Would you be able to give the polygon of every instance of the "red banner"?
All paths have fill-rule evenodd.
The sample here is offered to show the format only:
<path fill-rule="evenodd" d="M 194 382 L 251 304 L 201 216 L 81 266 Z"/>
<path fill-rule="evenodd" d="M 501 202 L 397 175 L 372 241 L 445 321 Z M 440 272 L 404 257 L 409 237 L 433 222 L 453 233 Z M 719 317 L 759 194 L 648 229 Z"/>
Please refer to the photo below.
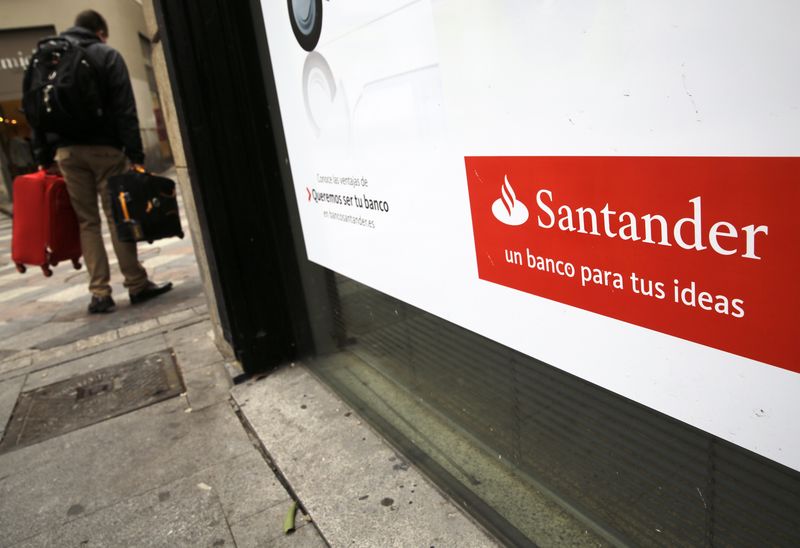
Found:
<path fill-rule="evenodd" d="M 800 342 L 796 333 L 800 311 L 800 231 L 800 158 L 684 157 L 466 157 L 466 165 L 479 276 L 488 281 L 800 373 Z"/>

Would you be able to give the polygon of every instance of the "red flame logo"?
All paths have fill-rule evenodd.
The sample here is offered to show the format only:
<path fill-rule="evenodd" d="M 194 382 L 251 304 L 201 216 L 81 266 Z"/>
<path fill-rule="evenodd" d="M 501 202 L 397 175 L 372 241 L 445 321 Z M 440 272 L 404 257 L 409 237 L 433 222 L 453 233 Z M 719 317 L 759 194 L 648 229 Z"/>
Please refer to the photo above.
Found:
<path fill-rule="evenodd" d="M 503 185 L 501 185 L 501 196 L 492 205 L 492 211 L 495 217 L 501 222 L 508 225 L 518 226 L 526 222 L 529 216 L 528 208 L 522 202 L 517 199 L 514 189 L 508 179 L 508 175 L 505 175 Z"/>
<path fill-rule="evenodd" d="M 501 192 L 503 203 L 510 217 L 516 202 L 516 197 L 513 188 L 508 180 L 507 175 L 505 175 L 504 183 L 501 187 Z"/>

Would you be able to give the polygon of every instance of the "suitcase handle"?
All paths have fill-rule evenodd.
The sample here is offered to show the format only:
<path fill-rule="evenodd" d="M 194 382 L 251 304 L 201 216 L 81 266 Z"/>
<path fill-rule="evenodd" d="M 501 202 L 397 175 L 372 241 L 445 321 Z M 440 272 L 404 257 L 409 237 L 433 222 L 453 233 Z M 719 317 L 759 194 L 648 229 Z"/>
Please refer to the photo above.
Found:
<path fill-rule="evenodd" d="M 125 197 L 125 192 L 120 192 L 118 197 L 121 207 L 122 212 L 125 220 L 130 222 L 130 217 L 127 206 L 127 201 Z"/>

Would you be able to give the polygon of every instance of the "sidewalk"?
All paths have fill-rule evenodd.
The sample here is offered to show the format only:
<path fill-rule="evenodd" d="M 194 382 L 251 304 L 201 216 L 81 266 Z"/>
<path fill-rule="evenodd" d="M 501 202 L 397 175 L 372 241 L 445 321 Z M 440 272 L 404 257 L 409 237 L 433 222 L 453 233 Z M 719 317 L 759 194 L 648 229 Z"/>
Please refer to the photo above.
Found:
<path fill-rule="evenodd" d="M 20 276 L 10 261 L 11 220 L 0 215 L 0 546 L 437 546 L 493 546 L 493 542 L 300 365 L 286 367 L 269 376 L 251 380 L 231 390 L 236 367 L 217 351 L 188 229 L 186 240 L 171 239 L 140 246 L 140 256 L 152 279 L 175 283 L 173 291 L 142 305 L 130 306 L 117 270 L 111 265 L 117 311 L 107 315 L 87 315 L 86 272 L 61 263 L 47 279 L 35 268 Z M 296 497 L 301 502 L 293 534 L 284 534 L 283 522 Z"/>
<path fill-rule="evenodd" d="M 48 438 L 47 424 L 68 429 L 79 425 L 56 420 L 64 410 L 63 401 L 39 399 L 26 415 L 31 425 L 19 434 L 34 433 L 41 441 L 15 449 L 5 435 L 0 448 L 0 546 L 138 546 L 142 545 L 227 546 L 326 546 L 312 525 L 298 516 L 298 531 L 284 537 L 282 524 L 293 501 L 245 432 L 229 401 L 230 382 L 224 359 L 213 343 L 205 300 L 189 236 L 140 246 L 142 261 L 153 279 L 174 281 L 175 289 L 156 300 L 130 307 L 118 273 L 112 268 L 117 312 L 92 317 L 85 312 L 89 300 L 85 269 L 76 272 L 69 264 L 60 264 L 48 280 L 35 268 L 20 276 L 10 262 L 11 220 L 0 214 L 0 434 L 12 433 L 9 419 L 20 394 L 163 352 L 174 355 L 184 385 L 177 396 L 160 401 L 112 418 L 93 415 L 99 405 L 89 405 L 82 419 L 93 424 Z M 114 391 L 100 388 L 94 400 L 120 398 Z M 83 378 L 77 389 L 90 387 L 93 377 Z M 259 528 L 241 527 L 259 517 Z"/>

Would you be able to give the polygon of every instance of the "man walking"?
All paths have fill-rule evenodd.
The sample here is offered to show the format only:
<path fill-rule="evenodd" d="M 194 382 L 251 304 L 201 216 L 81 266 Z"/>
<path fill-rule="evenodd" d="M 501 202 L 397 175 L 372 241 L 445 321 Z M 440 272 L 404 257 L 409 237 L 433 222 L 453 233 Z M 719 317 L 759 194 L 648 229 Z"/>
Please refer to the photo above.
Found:
<path fill-rule="evenodd" d="M 107 179 L 131 169 L 143 171 L 144 158 L 138 120 L 130 78 L 124 60 L 118 52 L 106 44 L 109 33 L 105 19 L 97 11 L 85 10 L 76 17 L 75 25 L 61 35 L 82 48 L 96 71 L 102 115 L 92 129 L 75 134 L 67 131 L 56 134 L 34 131 L 34 152 L 39 163 L 44 167 L 51 166 L 54 157 L 64 177 L 71 202 L 79 220 L 81 246 L 90 279 L 89 289 L 92 296 L 88 309 L 89 313 L 105 313 L 113 311 L 115 307 L 111 292 L 109 263 L 101 233 L 101 223 L 97 199 L 99 195 L 108 224 L 114 250 L 132 304 L 136 304 L 169 291 L 172 287 L 171 282 L 158 285 L 149 280 L 146 272 L 138 259 L 136 243 L 120 242 L 117 236 L 107 189 Z"/>

